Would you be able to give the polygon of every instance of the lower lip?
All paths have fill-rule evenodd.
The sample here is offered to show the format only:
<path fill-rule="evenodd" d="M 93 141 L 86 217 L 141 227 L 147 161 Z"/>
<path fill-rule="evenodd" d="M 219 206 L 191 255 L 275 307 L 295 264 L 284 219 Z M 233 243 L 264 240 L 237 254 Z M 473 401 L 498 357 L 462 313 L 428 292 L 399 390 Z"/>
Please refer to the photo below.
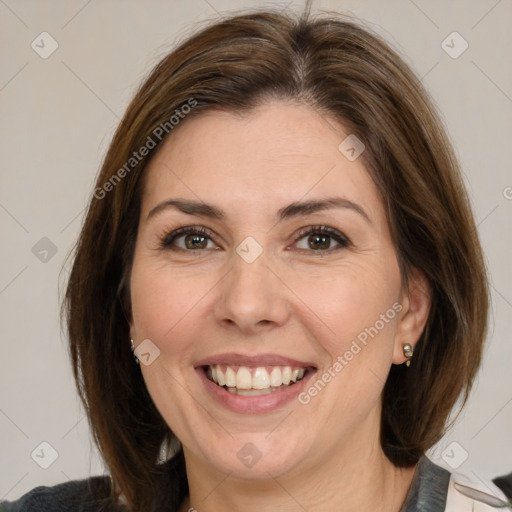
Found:
<path fill-rule="evenodd" d="M 233 412 L 245 414 L 259 414 L 273 411 L 278 409 L 294 399 L 298 400 L 298 396 L 304 389 L 307 383 L 316 371 L 309 368 L 305 375 L 299 382 L 277 391 L 274 391 L 265 395 L 253 396 L 244 396 L 229 392 L 224 388 L 219 386 L 207 378 L 204 367 L 198 367 L 196 370 L 211 396 L 222 405 Z"/>

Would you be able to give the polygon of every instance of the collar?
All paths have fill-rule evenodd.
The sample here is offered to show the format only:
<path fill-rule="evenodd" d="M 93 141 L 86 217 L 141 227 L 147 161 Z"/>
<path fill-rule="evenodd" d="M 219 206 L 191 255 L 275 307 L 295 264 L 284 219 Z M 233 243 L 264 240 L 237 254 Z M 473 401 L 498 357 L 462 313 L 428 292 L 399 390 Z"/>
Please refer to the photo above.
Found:
<path fill-rule="evenodd" d="M 410 488 L 405 501 L 399 512 L 444 512 L 446 508 L 447 495 L 449 487 L 451 474 L 447 470 L 436 465 L 423 455 L 420 459 Z"/>

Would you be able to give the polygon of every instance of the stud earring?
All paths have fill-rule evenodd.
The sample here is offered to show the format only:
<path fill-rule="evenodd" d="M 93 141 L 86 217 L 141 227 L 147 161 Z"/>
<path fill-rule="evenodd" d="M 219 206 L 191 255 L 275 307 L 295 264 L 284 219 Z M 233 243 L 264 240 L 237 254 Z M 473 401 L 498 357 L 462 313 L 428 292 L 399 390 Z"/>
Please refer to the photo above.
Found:
<path fill-rule="evenodd" d="M 408 358 L 405 364 L 406 364 L 407 367 L 409 367 L 411 363 L 411 359 L 413 355 L 413 346 L 409 343 L 407 343 L 403 345 L 403 350 L 404 356 L 406 356 Z"/>
<path fill-rule="evenodd" d="M 135 359 L 136 364 L 139 365 L 139 361 L 134 352 L 135 349 L 134 348 L 133 344 L 134 342 L 132 338 L 131 343 L 131 348 L 133 355 Z"/>

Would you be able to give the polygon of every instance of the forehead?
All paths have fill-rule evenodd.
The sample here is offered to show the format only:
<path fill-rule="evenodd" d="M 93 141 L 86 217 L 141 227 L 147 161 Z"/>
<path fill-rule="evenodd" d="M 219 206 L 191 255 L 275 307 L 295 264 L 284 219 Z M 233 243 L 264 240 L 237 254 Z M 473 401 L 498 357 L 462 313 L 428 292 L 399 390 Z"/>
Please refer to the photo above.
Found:
<path fill-rule="evenodd" d="M 338 195 L 359 203 L 376 216 L 383 214 L 378 192 L 364 165 L 363 157 L 350 161 L 338 147 L 350 134 L 338 122 L 311 108 L 301 105 L 276 102 L 263 105 L 243 114 L 226 111 L 209 111 L 184 121 L 165 141 L 146 169 L 142 208 L 143 216 L 156 204 L 173 196 L 182 197 L 213 203 L 222 203 L 222 208 L 240 212 L 252 207 L 251 212 L 276 210 L 278 206 L 302 199 L 311 199 L 331 195 Z"/>

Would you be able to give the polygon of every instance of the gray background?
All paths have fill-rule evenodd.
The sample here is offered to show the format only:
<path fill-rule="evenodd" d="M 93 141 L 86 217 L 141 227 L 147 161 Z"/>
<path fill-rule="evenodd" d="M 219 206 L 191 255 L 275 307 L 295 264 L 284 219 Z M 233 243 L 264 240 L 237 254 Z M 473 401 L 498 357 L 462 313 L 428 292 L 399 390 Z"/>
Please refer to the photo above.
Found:
<path fill-rule="evenodd" d="M 96 173 L 115 128 L 137 85 L 157 61 L 196 25 L 242 9 L 267 5 L 301 11 L 303 3 L 212 0 L 164 1 L 26 1 L 0 0 L 0 24 L 2 63 L 0 71 L 0 128 L 1 164 L 0 215 L 2 234 L 0 278 L 1 349 L 0 436 L 1 447 L 0 498 L 14 499 L 37 485 L 48 485 L 105 472 L 99 457 L 90 441 L 87 421 L 79 404 L 68 359 L 65 337 L 60 332 L 58 306 L 67 272 L 61 268 L 79 232 Z M 512 282 L 510 269 L 512 201 L 512 69 L 510 65 L 512 6 L 511 0 L 453 1 L 314 1 L 314 10 L 331 9 L 354 15 L 387 39 L 402 54 L 424 83 L 439 107 L 464 170 L 492 280 L 492 324 L 486 356 L 469 404 L 453 429 L 429 455 L 438 464 L 481 480 L 512 471 L 512 348 L 511 344 Z M 52 49 L 49 36 L 38 36 L 45 30 L 58 44 L 56 51 L 44 60 L 30 45 L 34 40 L 40 54 Z M 470 47 L 455 59 L 444 50 L 458 53 L 465 43 L 457 36 L 446 37 L 456 30 Z"/>

